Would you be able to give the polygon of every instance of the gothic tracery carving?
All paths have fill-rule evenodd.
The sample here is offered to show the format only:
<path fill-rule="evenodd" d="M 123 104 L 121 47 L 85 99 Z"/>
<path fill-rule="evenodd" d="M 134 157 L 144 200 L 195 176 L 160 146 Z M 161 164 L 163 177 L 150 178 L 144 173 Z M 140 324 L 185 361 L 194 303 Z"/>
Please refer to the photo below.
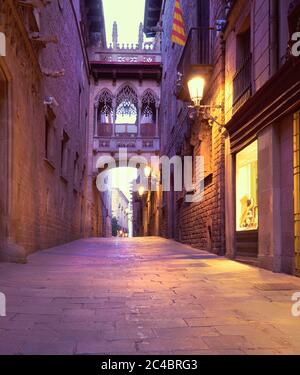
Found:
<path fill-rule="evenodd" d="M 118 93 L 116 102 L 117 106 L 116 112 L 117 118 L 120 117 L 118 118 L 124 118 L 125 122 L 131 123 L 135 123 L 137 119 L 137 113 L 138 97 L 136 93 L 133 88 L 132 88 L 128 85 L 127 85 L 122 88 L 120 92 Z M 119 122 L 118 119 L 117 122 Z"/>
<path fill-rule="evenodd" d="M 151 119 L 151 121 L 154 121 L 156 114 L 156 100 L 154 95 L 151 90 L 146 90 L 142 98 L 142 117 L 145 118 Z"/>
<path fill-rule="evenodd" d="M 107 90 L 103 90 L 100 95 L 99 98 L 99 113 L 100 113 L 106 116 L 109 116 L 113 114 L 113 101 L 112 94 Z"/>

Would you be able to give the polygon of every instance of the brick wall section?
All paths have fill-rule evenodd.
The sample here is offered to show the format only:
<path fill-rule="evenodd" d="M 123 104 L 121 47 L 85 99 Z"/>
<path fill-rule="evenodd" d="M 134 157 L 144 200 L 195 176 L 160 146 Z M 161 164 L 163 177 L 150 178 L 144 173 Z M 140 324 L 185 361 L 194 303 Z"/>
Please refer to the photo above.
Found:
<path fill-rule="evenodd" d="M 162 235 L 166 237 L 172 236 L 172 220 L 176 220 L 174 235 L 177 240 L 191 245 L 200 249 L 211 251 L 218 254 L 224 254 L 224 139 L 215 123 L 212 128 L 205 122 L 201 123 L 201 119 L 196 120 L 194 124 L 188 121 L 187 106 L 173 96 L 177 73 L 177 67 L 182 51 L 180 46 L 172 46 L 170 38 L 173 18 L 174 0 L 167 0 L 163 21 L 164 25 L 163 56 L 164 67 L 162 87 L 161 125 L 162 131 L 162 154 L 171 156 L 184 153 L 182 145 L 188 149 L 190 141 L 194 144 L 194 156 L 200 155 L 205 157 L 205 173 L 207 177 L 204 195 L 204 199 L 198 203 L 185 203 L 181 193 L 175 194 L 174 202 L 176 215 L 173 219 L 172 196 L 169 192 L 162 204 L 162 211 L 160 227 Z M 224 60 L 219 36 L 217 35 L 215 40 L 214 59 L 214 70 L 206 94 L 206 101 L 212 103 L 224 103 Z M 187 30 L 197 25 L 197 1 L 181 0 Z M 214 0 L 211 4 L 211 25 L 215 24 L 214 20 L 219 18 L 222 2 Z M 223 116 L 218 111 L 218 121 L 224 121 Z"/>
<path fill-rule="evenodd" d="M 92 184 L 87 161 L 87 152 L 89 93 L 89 81 L 79 34 L 75 14 L 69 1 L 65 2 L 61 11 L 56 1 L 41 9 L 40 22 L 42 35 L 58 35 L 59 44 L 47 44 L 46 48 L 36 51 L 36 59 L 24 28 L 23 33 L 16 27 L 15 19 L 18 9 L 8 0 L 4 4 L 3 12 L 0 22 L 0 29 L 4 30 L 7 37 L 7 55 L 0 63 L 8 78 L 11 97 L 10 123 L 12 127 L 11 141 L 11 192 L 10 197 L 11 205 L 10 220 L 7 224 L 10 240 L 24 248 L 24 254 L 73 240 L 84 236 L 101 235 L 100 225 L 97 224 L 98 210 L 94 208 L 99 198 L 88 194 L 88 186 Z M 45 96 L 54 96 L 59 105 L 52 108 L 56 118 L 53 122 L 54 131 L 52 166 L 45 159 L 45 116 L 48 108 L 43 104 Z M 65 178 L 61 178 L 61 142 L 64 129 L 70 138 L 68 143 L 69 155 Z M 52 71 L 65 69 L 65 76 L 60 78 L 46 78 L 40 73 L 43 68 Z M 76 152 L 79 156 L 77 181 L 75 184 L 74 163 Z M 79 0 L 73 1 L 78 16 L 79 10 Z"/>

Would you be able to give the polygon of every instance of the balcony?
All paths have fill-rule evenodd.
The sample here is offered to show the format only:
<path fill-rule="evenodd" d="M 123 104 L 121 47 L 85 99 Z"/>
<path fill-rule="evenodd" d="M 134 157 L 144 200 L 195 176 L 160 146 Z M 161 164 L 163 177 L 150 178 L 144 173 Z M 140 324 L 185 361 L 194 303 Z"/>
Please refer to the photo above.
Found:
<path fill-rule="evenodd" d="M 249 99 L 252 94 L 252 76 L 251 72 L 252 66 L 252 58 L 251 53 L 245 60 L 243 64 L 239 70 L 238 70 L 233 79 L 233 114 L 236 113 L 239 108 Z"/>
<path fill-rule="evenodd" d="M 177 83 L 176 94 L 179 100 L 189 101 L 189 96 L 187 86 L 187 81 L 192 75 L 201 74 L 207 80 L 209 80 L 212 69 L 213 43 L 216 31 L 212 28 L 192 28 L 189 33 L 186 43 L 177 68 L 179 75 L 179 79 Z"/>

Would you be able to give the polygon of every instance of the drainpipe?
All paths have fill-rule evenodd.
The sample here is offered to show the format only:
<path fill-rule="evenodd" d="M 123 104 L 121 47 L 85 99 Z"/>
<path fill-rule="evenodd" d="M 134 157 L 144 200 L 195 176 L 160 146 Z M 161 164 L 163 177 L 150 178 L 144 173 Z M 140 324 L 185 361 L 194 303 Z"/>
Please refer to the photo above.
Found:
<path fill-rule="evenodd" d="M 277 0 L 269 0 L 269 28 L 270 32 L 269 36 L 270 40 L 269 39 L 270 51 L 270 77 L 274 75 L 277 71 L 279 67 L 279 55 L 278 51 L 279 39 L 279 1 Z"/>
<path fill-rule="evenodd" d="M 297 112 L 294 116 L 294 212 L 295 234 L 295 265 L 296 275 L 300 277 L 300 192 L 299 194 L 300 186 L 300 112 Z"/>

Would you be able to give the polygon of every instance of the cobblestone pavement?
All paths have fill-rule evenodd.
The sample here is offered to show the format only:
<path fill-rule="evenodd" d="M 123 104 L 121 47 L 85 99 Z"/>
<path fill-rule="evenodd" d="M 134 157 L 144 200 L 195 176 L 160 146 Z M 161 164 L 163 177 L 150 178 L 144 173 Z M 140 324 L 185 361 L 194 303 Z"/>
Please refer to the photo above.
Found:
<path fill-rule="evenodd" d="M 0 318 L 0 354 L 229 354 L 300 354 L 300 318 L 292 317 L 292 294 L 300 289 L 300 279 L 285 275 L 273 273 L 214 256 L 168 240 L 157 238 L 140 238 L 136 239 L 95 239 L 81 240 L 32 255 L 26 265 L 0 264 L 0 292 L 5 293 L 7 300 L 7 316 Z"/>

